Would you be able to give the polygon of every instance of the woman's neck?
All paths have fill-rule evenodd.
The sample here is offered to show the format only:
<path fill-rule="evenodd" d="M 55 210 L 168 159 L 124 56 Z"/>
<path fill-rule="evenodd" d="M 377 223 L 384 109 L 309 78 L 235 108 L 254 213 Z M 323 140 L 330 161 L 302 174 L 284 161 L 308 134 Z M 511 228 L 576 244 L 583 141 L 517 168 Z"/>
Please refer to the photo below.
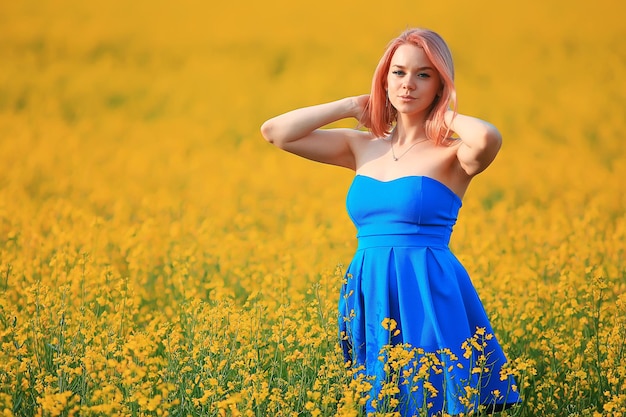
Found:
<path fill-rule="evenodd" d="M 401 118 L 399 117 L 392 133 L 395 138 L 396 143 L 400 146 L 423 140 L 426 136 L 424 125 L 424 120 L 413 118 Z"/>

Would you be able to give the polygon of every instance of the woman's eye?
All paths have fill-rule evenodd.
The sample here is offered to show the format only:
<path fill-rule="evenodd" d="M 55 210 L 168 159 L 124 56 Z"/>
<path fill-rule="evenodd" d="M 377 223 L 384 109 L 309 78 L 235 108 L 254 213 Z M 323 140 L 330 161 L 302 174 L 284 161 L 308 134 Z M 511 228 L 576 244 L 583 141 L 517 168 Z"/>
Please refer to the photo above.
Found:
<path fill-rule="evenodd" d="M 392 71 L 392 74 L 399 76 L 401 76 L 405 75 L 404 71 L 399 70 L 396 70 Z"/>
<path fill-rule="evenodd" d="M 421 78 L 429 78 L 430 76 L 430 74 L 426 73 L 422 73 L 418 74 L 418 77 Z"/>

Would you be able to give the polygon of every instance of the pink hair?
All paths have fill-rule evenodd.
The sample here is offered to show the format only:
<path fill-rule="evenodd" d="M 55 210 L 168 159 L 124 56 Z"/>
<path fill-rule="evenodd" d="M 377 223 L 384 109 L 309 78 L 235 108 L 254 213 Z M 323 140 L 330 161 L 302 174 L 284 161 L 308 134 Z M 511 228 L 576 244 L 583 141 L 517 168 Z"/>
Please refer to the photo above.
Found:
<path fill-rule="evenodd" d="M 407 30 L 389 43 L 385 52 L 379 62 L 374 74 L 368 107 L 370 126 L 369 130 L 377 137 L 381 137 L 390 133 L 397 118 L 397 111 L 388 101 L 386 89 L 387 81 L 391 60 L 398 47 L 405 44 L 412 44 L 422 48 L 438 73 L 442 83 L 441 97 L 435 99 L 425 122 L 425 132 L 427 137 L 439 145 L 448 137 L 450 130 L 445 124 L 444 115 L 451 105 L 456 114 L 456 90 L 454 84 L 454 66 L 450 50 L 441 36 L 430 30 L 417 28 Z"/>

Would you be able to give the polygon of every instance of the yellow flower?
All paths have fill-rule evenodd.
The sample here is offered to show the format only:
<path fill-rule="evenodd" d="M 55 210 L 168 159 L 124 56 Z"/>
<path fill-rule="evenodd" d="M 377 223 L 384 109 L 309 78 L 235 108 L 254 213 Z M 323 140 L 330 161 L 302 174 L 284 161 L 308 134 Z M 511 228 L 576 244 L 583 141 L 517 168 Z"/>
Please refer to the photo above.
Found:
<path fill-rule="evenodd" d="M 397 322 L 394 320 L 396 319 L 388 318 L 384 318 L 382 322 L 382 327 L 386 330 L 392 331 L 396 329 L 397 325 Z"/>

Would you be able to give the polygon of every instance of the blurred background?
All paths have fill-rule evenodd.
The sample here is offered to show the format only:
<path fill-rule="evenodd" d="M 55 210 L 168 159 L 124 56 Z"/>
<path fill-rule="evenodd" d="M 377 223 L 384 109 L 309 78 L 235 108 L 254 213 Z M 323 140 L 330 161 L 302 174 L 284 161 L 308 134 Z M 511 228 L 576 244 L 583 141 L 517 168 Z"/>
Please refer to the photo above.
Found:
<path fill-rule="evenodd" d="M 504 2 L 485 0 L 470 2 L 353 2 L 321 1 L 314 4 L 279 0 L 241 3 L 191 1 L 80 2 L 80 0 L 4 2 L 0 7 L 0 194 L 4 216 L 2 230 L 6 235 L 33 223 L 30 218 L 49 215 L 45 204 L 65 204 L 97 222 L 113 222 L 106 230 L 126 230 L 130 223 L 150 220 L 187 233 L 205 229 L 207 252 L 222 252 L 221 239 L 229 239 L 260 254 L 270 235 L 272 247 L 318 254 L 304 257 L 305 269 L 316 270 L 348 259 L 353 246 L 353 230 L 344 212 L 343 199 L 352 173 L 337 168 L 321 166 L 278 151 L 262 141 L 258 128 L 265 119 L 292 108 L 368 92 L 373 71 L 388 41 L 407 27 L 420 26 L 436 30 L 447 40 L 455 56 L 459 111 L 490 120 L 503 132 L 504 146 L 494 165 L 471 186 L 462 214 L 499 207 L 503 214 L 520 209 L 544 230 L 567 230 L 593 206 L 607 218 L 606 230 L 617 230 L 614 222 L 622 218 L 625 204 L 623 133 L 624 129 L 626 52 L 622 4 L 614 1 L 578 2 Z M 474 226 L 458 226 L 457 243 L 462 246 Z M 311 247 L 309 238 L 317 233 L 323 244 Z M 524 235 L 518 224 L 506 229 Z M 14 203 L 24 218 L 16 217 Z M 337 244 L 343 251 L 328 251 Z"/>

